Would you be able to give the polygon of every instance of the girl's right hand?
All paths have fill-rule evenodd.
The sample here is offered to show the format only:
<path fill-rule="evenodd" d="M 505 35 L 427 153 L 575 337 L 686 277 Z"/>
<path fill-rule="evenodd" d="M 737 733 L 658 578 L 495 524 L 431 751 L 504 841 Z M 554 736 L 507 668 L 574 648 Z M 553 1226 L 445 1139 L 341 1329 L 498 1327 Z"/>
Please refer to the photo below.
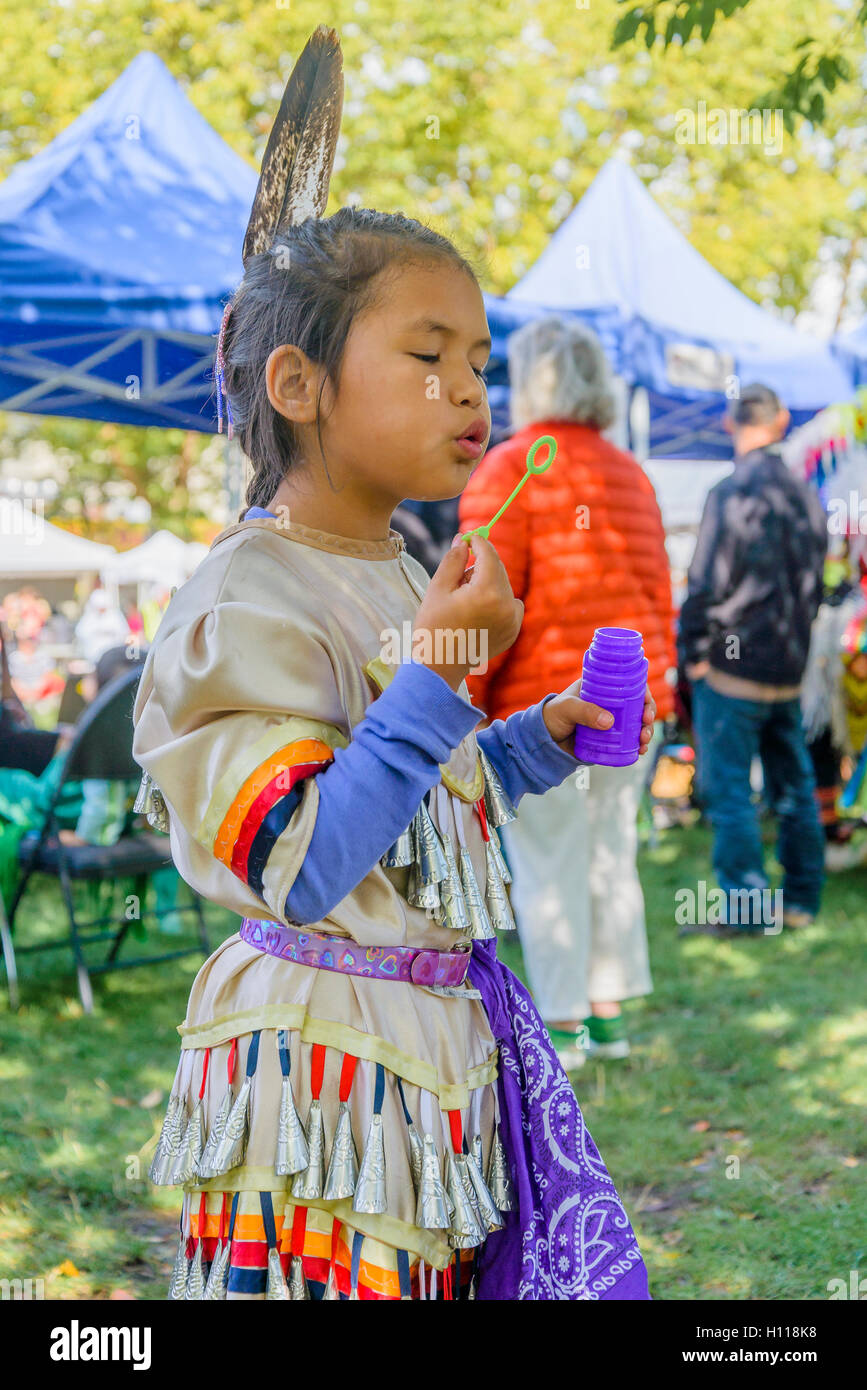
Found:
<path fill-rule="evenodd" d="M 465 541 L 456 542 L 444 557 L 430 581 L 414 621 L 413 646 L 423 663 L 436 670 L 455 691 L 473 667 L 467 657 L 471 654 L 487 661 L 511 647 L 519 634 L 525 606 L 513 594 L 507 573 L 493 545 L 487 540 L 474 534 L 471 545 Z M 476 558 L 473 569 L 466 571 L 471 554 Z M 415 634 L 422 634 L 423 638 L 416 647 Z"/>

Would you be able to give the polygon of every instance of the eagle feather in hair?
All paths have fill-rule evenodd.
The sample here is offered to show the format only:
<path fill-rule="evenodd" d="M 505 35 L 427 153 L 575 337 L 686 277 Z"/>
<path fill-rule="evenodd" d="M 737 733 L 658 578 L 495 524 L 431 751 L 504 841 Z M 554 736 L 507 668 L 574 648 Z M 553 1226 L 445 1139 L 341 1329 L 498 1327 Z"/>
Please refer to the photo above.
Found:
<path fill-rule="evenodd" d="M 322 24 L 312 34 L 292 70 L 267 145 L 243 246 L 242 261 L 268 250 L 282 230 L 310 218 L 324 215 L 341 121 L 343 98 L 342 56 L 337 31 Z"/>

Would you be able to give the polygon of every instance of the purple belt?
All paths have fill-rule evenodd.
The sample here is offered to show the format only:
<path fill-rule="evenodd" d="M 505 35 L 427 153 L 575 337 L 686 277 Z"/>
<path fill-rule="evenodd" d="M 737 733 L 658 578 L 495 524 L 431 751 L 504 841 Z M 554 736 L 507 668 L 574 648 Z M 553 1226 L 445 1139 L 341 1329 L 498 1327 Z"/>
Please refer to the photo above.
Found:
<path fill-rule="evenodd" d="M 372 978 L 403 981 L 426 986 L 459 986 L 465 980 L 471 958 L 471 949 L 449 952 L 399 946 L 385 947 L 365 947 L 349 939 L 308 930 L 300 930 L 274 922 L 245 918 L 240 929 L 241 938 L 255 948 L 282 959 L 326 970 Z"/>

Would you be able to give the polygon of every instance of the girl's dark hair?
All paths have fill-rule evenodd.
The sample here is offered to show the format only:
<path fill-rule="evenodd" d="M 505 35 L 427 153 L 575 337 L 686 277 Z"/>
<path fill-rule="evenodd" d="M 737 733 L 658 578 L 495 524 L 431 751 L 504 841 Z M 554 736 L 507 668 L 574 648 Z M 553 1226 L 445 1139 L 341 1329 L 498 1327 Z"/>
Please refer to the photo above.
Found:
<path fill-rule="evenodd" d="M 294 425 L 272 407 L 266 391 L 265 368 L 270 353 L 280 344 L 292 344 L 323 367 L 336 392 L 349 329 L 357 315 L 373 303 L 381 287 L 372 284 L 381 271 L 437 258 L 452 263 L 478 281 L 478 272 L 448 239 L 415 219 L 365 208 L 343 208 L 327 219 L 311 218 L 280 233 L 271 249 L 248 260 L 243 280 L 234 297 L 223 340 L 225 391 L 231 407 L 234 430 L 254 469 L 240 520 L 249 506 L 267 506 L 282 478 L 300 456 Z M 320 390 L 316 414 L 317 436 L 321 450 Z"/>

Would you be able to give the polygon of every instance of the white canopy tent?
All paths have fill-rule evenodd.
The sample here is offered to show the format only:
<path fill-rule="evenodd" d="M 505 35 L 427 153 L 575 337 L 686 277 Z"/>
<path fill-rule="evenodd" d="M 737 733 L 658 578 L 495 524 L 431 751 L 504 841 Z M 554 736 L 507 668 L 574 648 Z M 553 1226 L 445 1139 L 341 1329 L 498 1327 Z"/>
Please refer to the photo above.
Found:
<path fill-rule="evenodd" d="M 106 587 L 115 591 L 122 585 L 160 584 L 170 589 L 183 584 L 207 552 L 207 546 L 195 543 L 186 543 L 169 531 L 161 529 L 141 544 L 129 550 L 112 554 L 101 568 L 102 577 Z"/>
<path fill-rule="evenodd" d="M 89 575 L 96 576 L 115 554 L 114 548 L 79 537 L 45 521 L 40 509 L 33 504 L 25 504 L 20 498 L 0 498 L 0 582 L 7 592 L 17 582 L 23 583 L 44 580 L 72 580 Z"/>

